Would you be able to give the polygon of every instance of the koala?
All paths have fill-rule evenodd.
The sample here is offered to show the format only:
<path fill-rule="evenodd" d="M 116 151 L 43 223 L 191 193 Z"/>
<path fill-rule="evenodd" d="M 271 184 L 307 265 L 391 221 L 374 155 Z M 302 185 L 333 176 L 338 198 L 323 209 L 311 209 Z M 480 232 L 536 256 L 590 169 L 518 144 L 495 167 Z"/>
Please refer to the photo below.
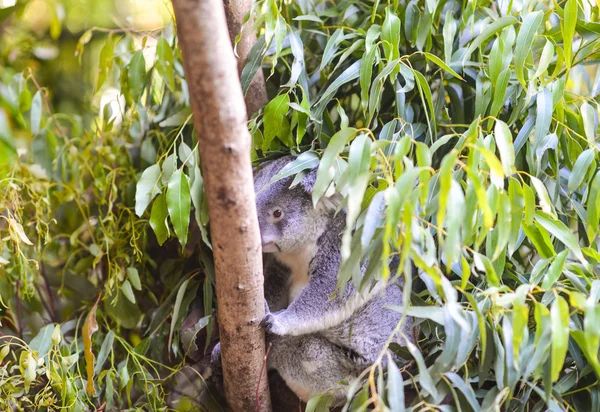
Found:
<path fill-rule="evenodd" d="M 329 392 L 337 403 L 345 398 L 345 390 L 339 382 L 354 379 L 367 367 L 374 363 L 400 319 L 401 314 L 385 307 L 390 304 L 402 305 L 402 283 L 376 284 L 367 292 L 359 293 L 351 282 L 341 294 L 337 289 L 337 275 L 341 260 L 341 239 L 346 219 L 344 211 L 338 211 L 339 201 L 335 196 L 322 199 L 314 208 L 311 195 L 316 179 L 316 169 L 312 170 L 294 187 L 290 189 L 291 177 L 270 184 L 271 178 L 292 161 L 292 156 L 266 163 L 255 175 L 256 200 L 262 247 L 265 258 L 265 295 L 267 312 L 263 321 L 268 340 L 272 345 L 267 362 L 269 370 L 276 370 L 293 392 L 305 402 L 317 393 Z M 407 319 L 399 336 L 393 336 L 393 342 L 405 346 L 403 335 L 413 341 L 412 319 Z"/>

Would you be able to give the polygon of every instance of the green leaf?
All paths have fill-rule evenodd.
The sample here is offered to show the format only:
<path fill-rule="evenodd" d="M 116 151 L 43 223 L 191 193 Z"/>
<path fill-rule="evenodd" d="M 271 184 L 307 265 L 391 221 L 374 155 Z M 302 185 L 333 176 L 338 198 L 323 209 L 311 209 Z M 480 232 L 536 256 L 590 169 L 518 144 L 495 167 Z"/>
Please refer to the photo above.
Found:
<path fill-rule="evenodd" d="M 427 52 L 423 52 L 423 53 L 427 59 L 428 60 L 432 62 L 442 69 L 449 73 L 453 76 L 462 81 L 464 81 L 465 80 L 449 66 L 445 63 L 438 57 L 432 54 Z"/>
<path fill-rule="evenodd" d="M 515 57 L 515 72 L 518 80 L 524 88 L 526 88 L 525 79 L 523 72 L 526 59 L 531 49 L 534 37 L 542 22 L 544 15 L 543 11 L 535 11 L 537 12 L 532 12 L 526 15 L 516 40 Z"/>
<path fill-rule="evenodd" d="M 158 244 L 162 246 L 162 245 L 166 240 L 169 236 L 169 230 L 167 220 L 168 216 L 168 212 L 165 194 L 161 194 L 154 202 L 151 210 L 151 214 L 149 222 L 154 232 L 157 239 Z"/>
<path fill-rule="evenodd" d="M 300 105 L 300 109 L 298 112 L 298 125 L 296 131 L 296 144 L 298 147 L 301 143 L 304 136 L 306 132 L 307 121 L 311 114 L 307 94 L 303 92 L 303 97 Z"/>
<path fill-rule="evenodd" d="M 427 9 L 424 14 L 421 14 L 417 24 L 416 46 L 419 51 L 423 51 L 427 42 L 430 39 L 433 25 L 432 22 L 432 13 Z"/>
<path fill-rule="evenodd" d="M 489 61 L 489 75 L 492 85 L 497 84 L 498 77 L 503 69 L 504 49 L 504 44 L 501 37 L 494 41 L 492 48 L 490 52 Z"/>
<path fill-rule="evenodd" d="M 181 245 L 184 247 L 187 241 L 188 229 L 191 208 L 190 205 L 191 200 L 189 184 L 187 178 L 183 173 L 181 168 L 173 173 L 168 183 L 168 188 L 166 194 L 166 200 L 167 206 L 173 227 Z"/>
<path fill-rule="evenodd" d="M 188 123 L 192 116 L 192 112 L 190 107 L 185 107 L 180 111 L 176 113 L 164 120 L 159 123 L 159 127 L 178 127 L 184 125 Z"/>
<path fill-rule="evenodd" d="M 596 132 L 598 128 L 597 123 L 596 116 L 596 112 L 592 106 L 588 102 L 584 102 L 581 107 L 581 114 L 583 122 L 585 135 L 586 135 L 589 145 L 596 141 Z"/>
<path fill-rule="evenodd" d="M 146 85 L 146 69 L 145 60 L 142 51 L 137 51 L 133 55 L 128 67 L 128 77 L 131 94 L 133 100 L 136 101 L 140 98 Z"/>
<path fill-rule="evenodd" d="M 444 54 L 446 63 L 450 64 L 452 59 L 453 44 L 455 37 L 457 29 L 457 24 L 456 20 L 452 17 L 452 10 L 448 9 L 446 13 L 444 25 L 443 29 L 444 47 Z"/>
<path fill-rule="evenodd" d="M 532 79 L 532 80 L 537 78 L 543 74 L 548 68 L 551 62 L 554 55 L 554 47 L 553 43 L 549 40 L 547 40 L 541 55 L 538 65 L 538 67 Z"/>
<path fill-rule="evenodd" d="M 149 204 L 155 196 L 161 192 L 159 178 L 160 180 L 161 168 L 156 164 L 155 164 L 145 169 L 136 185 L 135 212 L 137 216 L 141 217 Z"/>
<path fill-rule="evenodd" d="M 577 239 L 564 223 L 559 220 L 554 220 L 539 212 L 537 212 L 534 219 L 545 229 L 558 239 L 586 266 L 587 263 L 583 255 Z"/>
<path fill-rule="evenodd" d="M 388 61 L 392 61 L 398 59 L 400 55 L 399 47 L 400 43 L 400 37 L 401 23 L 400 19 L 393 11 L 393 7 L 387 7 L 385 13 L 385 18 L 382 27 L 381 37 L 383 42 L 384 55 Z M 393 72 L 397 74 L 397 71 Z"/>
<path fill-rule="evenodd" d="M 578 189 L 581 185 L 594 159 L 595 154 L 593 149 L 587 149 L 579 155 L 576 161 L 568 181 L 568 191 L 573 192 Z"/>
<path fill-rule="evenodd" d="M 490 286 L 496 287 L 500 287 L 500 280 L 491 262 L 488 257 L 479 253 L 474 253 L 474 259 L 477 266 L 484 269 L 486 274 L 486 279 Z"/>
<path fill-rule="evenodd" d="M 309 400 L 306 405 L 305 412 L 322 412 L 329 411 L 329 408 L 334 399 L 332 395 L 328 394 L 319 394 L 312 396 Z"/>
<path fill-rule="evenodd" d="M 562 296 L 557 296 L 550 310 L 552 327 L 551 367 L 551 374 L 552 382 L 556 382 L 560 375 L 568 348 L 569 334 L 569 308 L 567 303 Z"/>
<path fill-rule="evenodd" d="M 595 238 L 599 228 L 600 224 L 600 173 L 596 173 L 594 177 L 590 186 L 587 202 L 588 221 L 587 222 L 588 234 L 588 238 L 591 243 Z"/>
<path fill-rule="evenodd" d="M 312 196 L 313 203 L 315 206 L 328 189 L 335 174 L 334 163 L 338 155 L 344 148 L 349 141 L 356 136 L 357 129 L 353 128 L 347 128 L 339 131 L 332 137 L 326 149 L 325 150 L 318 169 L 316 181 L 313 189 Z"/>
<path fill-rule="evenodd" d="M 510 201 L 511 213 L 511 224 L 508 248 L 509 255 L 513 254 L 517 245 L 518 237 L 524 210 L 525 210 L 525 203 L 524 192 L 518 180 L 512 177 L 509 182 L 508 192 Z M 533 220 L 535 205 L 529 207 L 531 216 L 528 224 L 532 224 Z M 532 199 L 533 197 L 533 193 L 530 188 Z"/>
<path fill-rule="evenodd" d="M 135 267 L 128 267 L 126 270 L 128 278 L 128 279 L 132 285 L 136 290 L 141 291 L 142 289 L 138 271 Z"/>
<path fill-rule="evenodd" d="M 290 77 L 289 81 L 282 87 L 289 87 L 293 88 L 304 71 L 305 70 L 304 51 L 304 46 L 299 36 L 292 29 L 289 34 L 290 45 L 294 59 L 292 65 Z"/>
<path fill-rule="evenodd" d="M 173 309 L 173 313 L 171 317 L 171 322 L 168 341 L 168 347 L 170 351 L 171 345 L 174 333 L 175 327 L 179 318 L 179 313 L 186 290 L 189 283 L 190 279 L 186 279 L 181 285 L 178 290 L 176 297 L 175 303 Z"/>
<path fill-rule="evenodd" d="M 312 151 L 308 151 L 301 154 L 293 161 L 287 164 L 275 175 L 270 179 L 269 185 L 273 183 L 299 173 L 303 171 L 308 169 L 312 169 L 316 168 L 319 164 L 319 158 L 316 152 Z"/>
<path fill-rule="evenodd" d="M 32 100 L 31 104 L 30 113 L 31 131 L 33 135 L 39 134 L 41 125 L 42 115 L 42 94 L 41 96 L 42 91 L 38 90 L 35 94 Z"/>
<path fill-rule="evenodd" d="M 498 186 L 500 186 L 504 178 L 504 171 L 502 163 L 498 159 L 495 154 L 481 146 L 476 146 L 477 150 L 482 154 L 485 161 L 489 167 L 492 175 L 492 182 Z"/>
<path fill-rule="evenodd" d="M 406 338 L 406 344 L 410 353 L 415 360 L 417 364 L 419 372 L 419 382 L 423 389 L 434 398 L 434 399 L 438 397 L 438 392 L 436 386 L 430 373 L 426 365 L 422 355 L 417 347 Z"/>
<path fill-rule="evenodd" d="M 183 164 L 185 166 L 191 169 L 195 166 L 196 159 L 195 154 L 189 146 L 184 142 L 180 142 L 178 149 L 178 154 L 179 158 Z"/>
<path fill-rule="evenodd" d="M 94 372 L 96 375 L 101 372 L 104 364 L 108 357 L 113 346 L 115 335 L 114 331 L 110 330 L 106 335 L 101 346 L 95 365 Z"/>
<path fill-rule="evenodd" d="M 259 69 L 260 69 L 263 57 L 266 50 L 265 40 L 265 36 L 260 36 L 254 44 L 247 58 L 247 62 L 242 71 L 241 76 L 241 81 L 242 89 L 245 96 L 251 83 Z"/>
<path fill-rule="evenodd" d="M 109 36 L 106 41 L 100 53 L 99 62 L 98 74 L 98 78 L 95 90 L 98 91 L 104 83 L 109 73 L 113 63 L 114 51 L 114 43 L 112 37 Z"/>
<path fill-rule="evenodd" d="M 157 71 L 165 80 L 167 85 L 171 91 L 175 92 L 174 65 L 173 52 L 167 40 L 161 35 L 157 43 L 156 50 L 156 61 L 155 66 Z"/>
<path fill-rule="evenodd" d="M 575 32 L 577 21 L 577 10 L 578 12 L 577 0 L 567 0 L 564 7 L 564 18 L 561 26 L 564 49 L 564 53 L 565 63 L 568 69 L 572 67 L 572 55 L 573 39 Z"/>
<path fill-rule="evenodd" d="M 500 257 L 504 260 L 504 255 L 507 244 L 508 244 L 511 233 L 511 204 L 508 195 L 504 192 L 500 192 L 498 195 L 499 199 L 498 216 L 497 221 L 498 223 L 494 229 L 497 235 L 495 238 L 496 244 L 492 258 L 494 262 Z"/>
<path fill-rule="evenodd" d="M 500 120 L 497 120 L 495 125 L 494 134 L 495 140 L 499 151 L 503 169 L 505 175 L 509 176 L 513 174 L 515 170 L 514 164 L 515 160 L 515 156 L 512 135 L 507 124 Z"/>
<path fill-rule="evenodd" d="M 360 74 L 361 60 L 354 63 L 345 70 L 328 86 L 314 106 L 314 115 L 320 119 L 327 105 L 333 96 L 341 86 L 359 77 Z"/>
<path fill-rule="evenodd" d="M 399 370 L 394 361 L 390 359 L 388 363 L 387 397 L 389 406 L 392 411 L 399 411 L 404 410 L 405 406 L 403 378 Z"/>
<path fill-rule="evenodd" d="M 542 231 L 534 224 L 530 225 L 526 225 L 522 226 L 523 231 L 527 237 L 532 243 L 538 252 L 542 257 L 546 259 L 550 258 L 555 255 L 555 252 L 552 244 L 547 232 L 546 231 Z"/>
<path fill-rule="evenodd" d="M 287 120 L 286 115 L 289 109 L 288 105 L 290 101 L 288 94 L 281 94 L 268 103 L 264 110 L 264 115 L 263 119 L 264 123 L 264 130 L 263 151 L 267 151 L 275 137 L 286 138 L 283 133 L 286 133 L 286 126 Z M 289 132 L 289 125 L 288 123 L 287 131 Z"/>
<path fill-rule="evenodd" d="M 536 191 L 542 211 L 553 217 L 555 216 L 550 198 L 546 187 L 542 181 L 532 176 L 531 181 Z"/>
<path fill-rule="evenodd" d="M 323 24 L 323 20 L 318 17 L 319 16 L 311 15 L 302 15 L 294 18 L 293 20 L 298 21 L 308 21 L 317 22 L 315 23 Z"/>
<path fill-rule="evenodd" d="M 371 83 L 373 67 L 374 62 L 378 52 L 377 47 L 373 47 L 370 51 L 365 53 L 360 69 L 360 76 L 361 98 L 361 105 L 363 112 L 366 112 L 368 106 L 369 90 Z"/>
<path fill-rule="evenodd" d="M 415 77 L 418 86 L 421 99 L 424 105 L 426 104 L 428 108 L 428 112 L 426 111 L 427 120 L 429 124 L 429 129 L 428 131 L 432 142 L 437 134 L 436 129 L 436 124 L 435 115 L 431 90 L 427 81 L 423 75 L 419 71 L 411 70 Z"/>
<path fill-rule="evenodd" d="M 554 284 L 558 280 L 564 269 L 568 252 L 569 251 L 565 250 L 556 256 L 545 276 L 542 284 L 542 288 L 547 290 L 551 288 Z"/>
<path fill-rule="evenodd" d="M 134 304 L 136 303 L 136 299 L 131 285 L 129 281 L 130 280 L 125 280 L 121 285 L 121 290 L 123 294 L 130 302 Z"/>
<path fill-rule="evenodd" d="M 442 161 L 439 172 L 439 183 L 440 187 L 438 196 L 439 200 L 436 222 L 441 225 L 444 222 L 446 214 L 448 199 L 452 184 L 452 174 L 454 166 L 457 160 L 457 152 L 452 151 L 442 159 Z"/>
<path fill-rule="evenodd" d="M 464 381 L 460 376 L 455 373 L 451 372 L 446 372 L 444 375 L 449 378 L 453 385 L 457 388 L 462 392 L 473 411 L 477 411 L 482 409 L 481 408 L 474 393 L 473 389 L 469 383 Z"/>
<path fill-rule="evenodd" d="M 463 56 L 463 65 L 470 57 L 474 50 L 476 49 L 492 36 L 501 30 L 505 27 L 515 24 L 518 22 L 516 18 L 512 16 L 504 16 L 495 21 L 484 29 L 474 40 L 470 45 Z"/>
<path fill-rule="evenodd" d="M 537 111 L 535 129 L 535 143 L 539 143 L 548 134 L 551 123 L 553 107 L 552 100 L 552 93 L 548 88 L 544 88 L 541 92 L 538 93 L 536 100 Z"/>
<path fill-rule="evenodd" d="M 341 252 L 343 260 L 347 260 L 350 255 L 350 245 L 355 222 L 361 210 L 361 206 L 370 176 L 370 164 L 371 142 L 370 138 L 365 134 L 361 134 L 351 143 L 348 162 L 349 184 L 350 184 L 348 196 L 346 220 L 346 229 L 342 238 L 342 248 Z"/>
<path fill-rule="evenodd" d="M 275 28 L 275 52 L 274 56 L 275 64 L 277 63 L 277 60 L 281 54 L 283 47 L 283 43 L 286 37 L 287 31 L 287 26 L 286 22 L 278 12 Z"/>
<path fill-rule="evenodd" d="M 345 39 L 342 28 L 338 28 L 328 40 L 324 50 L 320 65 L 318 70 L 321 71 L 329 64 L 334 57 L 338 49 L 339 44 Z"/>
<path fill-rule="evenodd" d="M 55 326 L 54 324 L 48 324 L 40 329 L 37 335 L 33 338 L 29 344 L 30 349 L 38 352 L 38 358 L 41 359 L 47 355 L 52 345 L 52 333 L 54 332 Z"/>
<path fill-rule="evenodd" d="M 459 259 L 462 236 L 460 230 L 464 222 L 465 206 L 465 198 L 462 190 L 460 186 L 456 181 L 452 180 L 446 212 L 447 216 L 446 221 L 446 236 L 444 240 L 444 253 L 448 269 L 450 269 L 453 263 Z"/>
<path fill-rule="evenodd" d="M 494 95 L 491 106 L 490 111 L 490 116 L 494 118 L 497 116 L 504 103 L 507 89 L 511 74 L 512 73 L 510 68 L 507 68 L 501 72 L 498 78 L 497 82 L 494 86 Z"/>

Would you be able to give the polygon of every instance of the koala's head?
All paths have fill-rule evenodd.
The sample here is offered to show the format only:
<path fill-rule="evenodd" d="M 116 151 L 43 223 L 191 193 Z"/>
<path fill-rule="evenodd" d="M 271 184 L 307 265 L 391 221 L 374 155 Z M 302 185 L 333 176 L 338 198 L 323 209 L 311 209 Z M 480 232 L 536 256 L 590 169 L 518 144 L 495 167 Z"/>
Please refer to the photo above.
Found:
<path fill-rule="evenodd" d="M 313 207 L 311 195 L 316 178 L 316 169 L 309 171 L 305 177 L 294 187 L 290 188 L 293 178 L 286 178 L 269 184 L 270 180 L 286 165 L 295 159 L 291 157 L 286 157 L 263 164 L 261 169 L 255 172 L 254 183 L 258 218 L 260 229 L 262 247 L 264 253 L 283 252 L 290 252 L 315 242 L 323 232 L 330 218 L 336 210 L 332 202 L 322 201 L 316 207 Z"/>

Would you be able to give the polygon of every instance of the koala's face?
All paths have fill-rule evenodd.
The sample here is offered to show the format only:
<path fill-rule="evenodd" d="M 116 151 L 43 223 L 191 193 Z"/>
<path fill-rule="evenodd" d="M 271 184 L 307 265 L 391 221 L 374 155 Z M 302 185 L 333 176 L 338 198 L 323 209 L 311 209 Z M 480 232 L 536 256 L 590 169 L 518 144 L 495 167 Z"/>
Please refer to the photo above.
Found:
<path fill-rule="evenodd" d="M 257 194 L 257 212 L 260 229 L 262 246 L 265 253 L 293 251 L 311 240 L 311 229 L 314 225 L 313 218 L 314 211 L 309 197 L 301 189 L 291 190 L 287 188 L 269 187 Z M 281 186 L 276 183 L 271 186 Z"/>
<path fill-rule="evenodd" d="M 313 207 L 310 193 L 301 184 L 290 190 L 291 178 L 285 179 L 269 184 L 270 179 L 284 166 L 292 159 L 284 158 L 268 164 L 256 174 L 255 179 L 256 204 L 263 252 L 267 253 L 280 252 L 291 252 L 316 241 L 319 235 L 323 219 Z"/>

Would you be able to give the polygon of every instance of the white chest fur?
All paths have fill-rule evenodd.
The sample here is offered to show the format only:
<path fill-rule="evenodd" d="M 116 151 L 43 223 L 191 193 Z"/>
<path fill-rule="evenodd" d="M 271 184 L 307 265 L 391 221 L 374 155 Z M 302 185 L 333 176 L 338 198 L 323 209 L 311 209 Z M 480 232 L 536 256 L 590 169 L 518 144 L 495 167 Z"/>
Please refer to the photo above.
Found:
<path fill-rule="evenodd" d="M 316 251 L 316 244 L 307 244 L 307 245 L 292 252 L 276 253 L 275 256 L 278 260 L 289 268 L 291 272 L 288 290 L 288 305 L 290 304 L 307 284 L 309 279 L 308 271 L 310 262 L 314 256 Z"/>

